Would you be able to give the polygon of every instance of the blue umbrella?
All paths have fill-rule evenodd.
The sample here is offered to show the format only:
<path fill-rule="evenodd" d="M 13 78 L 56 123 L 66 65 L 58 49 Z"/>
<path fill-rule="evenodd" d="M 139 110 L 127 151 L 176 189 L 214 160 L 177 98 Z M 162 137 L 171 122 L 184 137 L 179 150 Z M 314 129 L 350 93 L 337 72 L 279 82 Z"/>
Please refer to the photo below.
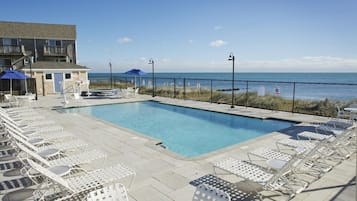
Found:
<path fill-rule="evenodd" d="M 6 70 L 0 74 L 0 79 L 9 79 L 10 81 L 10 94 L 12 94 L 12 81 L 13 79 L 22 80 L 26 80 L 26 79 L 30 77 L 18 71 L 14 70 Z M 25 86 L 26 90 L 27 92 L 27 86 Z M 27 85 L 26 82 L 27 81 L 25 81 L 25 85 Z"/>
<path fill-rule="evenodd" d="M 134 88 L 136 88 L 136 77 L 137 76 L 141 76 L 146 74 L 145 72 L 139 69 L 132 69 L 128 71 L 123 74 L 132 75 L 134 75 L 135 77 L 134 76 L 135 81 Z"/>
<path fill-rule="evenodd" d="M 139 76 L 141 76 L 147 74 L 143 71 L 139 69 L 132 69 L 124 73 L 125 74 Z"/>

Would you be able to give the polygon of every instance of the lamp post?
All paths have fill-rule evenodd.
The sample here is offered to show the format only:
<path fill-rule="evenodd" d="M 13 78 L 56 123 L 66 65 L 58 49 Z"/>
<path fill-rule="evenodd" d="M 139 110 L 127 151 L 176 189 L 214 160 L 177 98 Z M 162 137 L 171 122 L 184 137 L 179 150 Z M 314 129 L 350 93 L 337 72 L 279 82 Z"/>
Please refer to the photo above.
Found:
<path fill-rule="evenodd" d="M 109 62 L 110 72 L 110 78 L 111 90 L 113 87 L 113 83 L 112 70 L 112 66 L 111 62 Z"/>
<path fill-rule="evenodd" d="M 155 97 L 155 84 L 154 69 L 154 60 L 152 59 L 150 59 L 148 64 L 151 64 L 152 66 L 152 87 L 153 85 L 152 93 L 152 97 Z"/>
<path fill-rule="evenodd" d="M 234 71 L 235 71 L 234 67 L 235 55 L 234 57 L 233 53 L 230 53 L 229 57 L 228 58 L 229 61 L 232 61 L 232 68 L 233 66 L 232 71 L 232 97 L 231 108 L 234 108 Z"/>

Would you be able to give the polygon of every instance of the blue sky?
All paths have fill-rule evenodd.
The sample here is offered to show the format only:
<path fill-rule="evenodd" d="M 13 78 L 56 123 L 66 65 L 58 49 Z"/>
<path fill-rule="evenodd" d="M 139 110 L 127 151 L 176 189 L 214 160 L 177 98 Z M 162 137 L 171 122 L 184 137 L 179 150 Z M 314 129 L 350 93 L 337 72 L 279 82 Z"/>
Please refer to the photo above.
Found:
<path fill-rule="evenodd" d="M 122 72 L 133 67 L 139 67 L 145 70 L 150 71 L 149 59 L 153 57 L 157 72 L 231 72 L 231 64 L 227 59 L 229 53 L 233 52 L 238 63 L 236 64 L 238 72 L 357 72 L 357 1 L 353 0 L 244 0 L 182 0 L 178 1 L 170 0 L 121 0 L 107 0 L 97 1 L 73 0 L 51 1 L 39 0 L 30 2 L 18 0 L 2 2 L 2 11 L 0 21 L 14 21 L 48 23 L 71 24 L 77 25 L 78 63 L 92 68 L 92 72 L 107 72 L 109 61 L 113 64 L 113 72 Z"/>

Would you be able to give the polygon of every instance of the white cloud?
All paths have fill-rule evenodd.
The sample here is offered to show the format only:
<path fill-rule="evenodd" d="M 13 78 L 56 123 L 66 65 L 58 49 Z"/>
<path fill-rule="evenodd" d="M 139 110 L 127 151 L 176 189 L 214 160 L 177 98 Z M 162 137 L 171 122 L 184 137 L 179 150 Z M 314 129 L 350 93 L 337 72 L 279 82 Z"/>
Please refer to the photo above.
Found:
<path fill-rule="evenodd" d="M 215 47 L 219 47 L 227 44 L 227 42 L 222 40 L 217 40 L 210 42 L 210 46 Z"/>
<path fill-rule="evenodd" d="M 216 26 L 214 26 L 214 30 L 219 30 L 223 29 L 223 27 L 218 25 Z"/>
<path fill-rule="evenodd" d="M 128 37 L 124 37 L 117 39 L 117 42 L 121 44 L 128 43 L 132 42 L 132 39 Z"/>
<path fill-rule="evenodd" d="M 291 58 L 276 60 L 247 60 L 241 62 L 241 66 L 247 69 L 257 70 L 264 71 L 272 71 L 293 72 L 348 72 L 348 71 L 352 72 L 356 72 L 357 68 L 357 59 L 344 58 L 328 56 L 306 56 L 299 58 Z"/>
<path fill-rule="evenodd" d="M 357 58 L 346 58 L 327 56 L 306 56 L 298 58 L 288 58 L 272 60 L 246 60 L 236 57 L 236 63 L 235 67 L 237 72 L 357 72 Z M 229 61 L 225 58 L 213 58 L 210 60 L 177 60 L 170 58 L 154 58 L 157 72 L 230 72 L 232 69 L 231 61 Z M 147 64 L 148 58 L 144 58 L 112 60 L 113 68 L 113 72 L 123 72 L 131 68 L 139 66 L 145 71 L 150 72 L 151 66 Z M 93 69 L 89 72 L 109 72 L 108 61 L 82 61 L 78 63 Z"/>

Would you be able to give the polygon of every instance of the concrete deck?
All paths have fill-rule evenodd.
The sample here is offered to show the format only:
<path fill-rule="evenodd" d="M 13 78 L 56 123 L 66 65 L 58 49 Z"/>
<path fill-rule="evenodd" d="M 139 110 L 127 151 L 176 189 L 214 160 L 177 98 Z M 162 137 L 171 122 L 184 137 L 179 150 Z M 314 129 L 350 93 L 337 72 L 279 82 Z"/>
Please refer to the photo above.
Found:
<path fill-rule="evenodd" d="M 194 158 L 183 158 L 164 149 L 154 145 L 156 141 L 134 132 L 91 117 L 73 113 L 60 113 L 52 109 L 62 107 L 61 98 L 57 96 L 40 97 L 36 104 L 46 116 L 55 121 L 77 137 L 84 140 L 94 148 L 104 151 L 108 154 L 107 160 L 91 164 L 89 168 L 98 168 L 121 163 L 135 170 L 137 175 L 133 184 L 128 191 L 131 201 L 191 201 L 195 188 L 188 182 L 208 174 L 214 174 L 212 164 L 228 157 L 247 159 L 246 153 L 250 150 L 263 146 L 275 146 L 275 141 L 290 137 L 285 134 L 276 132 L 233 146 Z M 313 184 L 306 190 L 292 199 L 297 201 L 304 200 L 339 200 L 356 200 L 356 153 L 347 160 L 337 166 Z M 263 118 L 271 118 L 284 119 L 299 122 L 325 121 L 326 118 L 309 115 L 295 114 L 283 112 L 241 107 L 230 109 L 229 105 L 204 103 L 195 101 L 170 99 L 166 98 L 155 97 L 156 101 L 183 106 L 234 114 Z M 95 99 L 76 101 L 72 101 L 66 107 L 85 106 L 103 104 L 121 103 L 135 101 L 151 100 L 151 96 L 137 96 L 129 99 Z M 286 196 L 270 195 L 265 200 L 284 200 Z M 222 178 L 232 181 L 236 179 L 228 176 Z"/>

